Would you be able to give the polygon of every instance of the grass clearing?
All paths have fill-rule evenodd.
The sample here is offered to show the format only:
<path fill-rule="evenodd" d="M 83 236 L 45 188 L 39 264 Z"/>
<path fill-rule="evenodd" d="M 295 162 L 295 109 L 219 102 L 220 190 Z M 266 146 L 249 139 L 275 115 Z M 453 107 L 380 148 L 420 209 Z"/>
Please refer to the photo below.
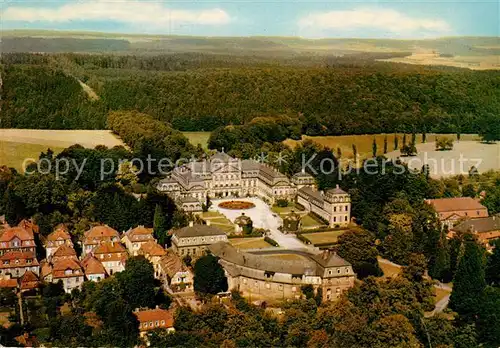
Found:
<path fill-rule="evenodd" d="M 119 146 L 125 146 L 125 144 L 109 130 L 51 130 L 29 129 L 0 129 L 0 165 L 6 165 L 14 168 L 18 170 L 22 170 L 23 161 L 27 158 L 31 158 L 38 159 L 41 152 L 46 152 L 48 148 L 52 149 L 56 154 L 68 147 L 75 144 L 79 144 L 87 148 L 93 148 L 98 145 L 104 145 L 108 147 Z"/>
<path fill-rule="evenodd" d="M 0 140 L 0 165 L 5 165 L 14 168 L 20 172 L 24 171 L 23 170 L 23 164 L 24 160 L 29 158 L 37 160 L 41 152 L 46 152 L 49 147 L 57 154 L 63 150 L 63 147 L 56 147 L 38 144 L 23 143 Z"/>
<path fill-rule="evenodd" d="M 394 151 L 395 134 L 367 134 L 365 135 L 353 135 L 331 136 L 302 136 L 302 140 L 299 141 L 288 139 L 283 142 L 293 148 L 305 140 L 309 139 L 318 144 L 328 147 L 334 151 L 335 155 L 337 154 L 337 149 L 341 148 L 341 158 L 353 158 L 353 153 L 352 144 L 356 145 L 357 151 L 361 159 L 372 157 L 372 149 L 373 139 L 375 138 L 377 145 L 377 154 L 382 155 L 384 151 L 384 140 L 387 135 L 387 152 Z M 436 137 L 448 136 L 456 139 L 456 134 L 432 134 L 430 133 L 426 135 L 426 143 L 435 142 Z M 461 134 L 461 140 L 479 140 L 478 135 L 465 134 Z M 403 143 L 403 134 L 399 133 L 397 135 L 399 144 L 398 148 L 401 148 Z M 422 134 L 416 134 L 416 144 L 422 143 Z M 406 134 L 407 143 L 411 143 L 411 134 Z"/>
<path fill-rule="evenodd" d="M 301 219 L 301 224 L 303 229 L 309 229 L 318 228 L 326 226 L 323 222 L 318 219 L 311 214 L 305 214 Z"/>
<path fill-rule="evenodd" d="M 382 270 L 384 275 L 382 276 L 392 278 L 400 274 L 401 270 L 402 270 L 401 267 L 397 267 L 391 264 L 380 262 L 380 259 L 379 261 L 379 265 Z"/>
<path fill-rule="evenodd" d="M 182 132 L 184 136 L 186 136 L 191 143 L 195 146 L 199 145 L 198 144 L 202 146 L 202 148 L 207 149 L 208 147 L 208 141 L 211 134 L 211 132 Z"/>
<path fill-rule="evenodd" d="M 273 246 L 266 242 L 263 238 L 259 237 L 257 238 L 230 238 L 229 241 L 233 246 L 238 248 L 241 249 L 259 249 L 272 247 Z"/>
<path fill-rule="evenodd" d="M 337 243 L 338 237 L 347 231 L 348 230 L 331 230 L 333 231 L 318 232 L 310 233 L 306 233 L 302 234 L 302 236 L 308 239 L 313 245 L 324 244 L 329 244 L 329 243 L 333 244 Z"/>
<path fill-rule="evenodd" d="M 443 289 L 438 287 L 434 287 L 435 291 L 435 301 L 436 303 L 443 299 L 443 298 L 451 293 L 449 290 Z"/>

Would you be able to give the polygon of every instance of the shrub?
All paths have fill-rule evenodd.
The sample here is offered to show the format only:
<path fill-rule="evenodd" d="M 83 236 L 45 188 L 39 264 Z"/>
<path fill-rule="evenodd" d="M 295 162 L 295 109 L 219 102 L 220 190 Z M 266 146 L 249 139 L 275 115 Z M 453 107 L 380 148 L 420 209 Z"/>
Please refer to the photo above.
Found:
<path fill-rule="evenodd" d="M 266 236 L 264 239 L 265 241 L 275 247 L 278 247 L 279 245 L 275 240 L 271 238 Z"/>

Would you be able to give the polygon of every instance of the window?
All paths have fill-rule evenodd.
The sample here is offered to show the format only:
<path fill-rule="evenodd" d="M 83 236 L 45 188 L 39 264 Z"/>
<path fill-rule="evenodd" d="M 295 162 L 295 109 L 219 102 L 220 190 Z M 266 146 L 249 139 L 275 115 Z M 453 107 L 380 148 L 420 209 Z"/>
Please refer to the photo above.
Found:
<path fill-rule="evenodd" d="M 337 211 L 337 207 L 335 206 L 333 210 L 335 213 Z"/>
<path fill-rule="evenodd" d="M 159 326 L 159 322 L 158 320 L 155 322 L 155 326 Z"/>
<path fill-rule="evenodd" d="M 149 324 L 150 327 L 153 327 L 153 323 L 152 320 Z"/>
<path fill-rule="evenodd" d="M 161 325 L 165 325 L 165 320 L 161 320 Z"/>
<path fill-rule="evenodd" d="M 283 290 L 283 285 L 280 284 L 278 288 L 280 289 L 278 290 Z"/>
<path fill-rule="evenodd" d="M 338 274 L 342 273 L 341 272 L 341 270 L 339 269 L 337 269 Z"/>
<path fill-rule="evenodd" d="M 293 286 L 292 288 L 292 292 L 296 292 L 297 290 L 296 286 Z"/>
<path fill-rule="evenodd" d="M 349 273 L 349 268 L 345 268 L 345 273 Z"/>

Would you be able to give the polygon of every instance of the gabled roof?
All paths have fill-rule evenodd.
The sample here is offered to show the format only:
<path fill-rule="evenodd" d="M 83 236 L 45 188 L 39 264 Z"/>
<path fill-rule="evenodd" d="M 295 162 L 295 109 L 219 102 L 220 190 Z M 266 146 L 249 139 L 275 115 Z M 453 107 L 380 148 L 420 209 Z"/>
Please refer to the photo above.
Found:
<path fill-rule="evenodd" d="M 167 251 L 166 255 L 160 259 L 160 264 L 164 272 L 171 278 L 177 273 L 180 272 L 189 272 L 189 269 L 185 266 L 180 257 L 176 254 L 170 251 Z"/>
<path fill-rule="evenodd" d="M 466 210 L 478 210 L 487 209 L 479 201 L 470 197 L 457 197 L 453 198 L 449 198 L 431 199 L 426 200 L 427 203 L 432 205 L 437 213 L 446 212 Z"/>
<path fill-rule="evenodd" d="M 39 264 L 33 252 L 10 251 L 0 256 L 0 268 L 10 268 L 17 267 L 34 266 L 38 266 Z M 8 265 L 3 264 L 3 261 L 9 261 Z M 12 261 L 16 261 L 13 264 Z M 30 260 L 30 262 L 27 261 Z"/>
<path fill-rule="evenodd" d="M 62 245 L 58 247 L 56 251 L 54 252 L 52 256 L 53 258 L 64 257 L 77 257 L 76 252 L 73 248 L 65 244 L 62 244 Z"/>
<path fill-rule="evenodd" d="M 144 241 L 149 239 L 153 239 L 153 229 L 151 228 L 145 228 L 145 227 L 141 225 L 127 231 L 125 234 L 129 239 L 131 241 Z"/>
<path fill-rule="evenodd" d="M 95 248 L 93 252 L 94 254 L 113 253 L 126 253 L 126 250 L 121 243 L 117 242 L 103 242 Z"/>
<path fill-rule="evenodd" d="M 61 224 L 62 225 L 57 226 L 55 230 L 47 236 L 46 240 L 49 241 L 60 241 L 71 240 L 71 237 L 67 228 L 65 225 Z"/>
<path fill-rule="evenodd" d="M 114 229 L 106 225 L 100 225 L 98 226 L 92 227 L 91 229 L 85 232 L 85 239 L 91 239 L 95 238 L 97 239 L 106 238 L 110 238 L 114 237 L 119 238 L 119 232 Z"/>
<path fill-rule="evenodd" d="M 8 228 L 4 230 L 0 237 L 0 242 L 9 242 L 15 238 L 17 238 L 16 237 L 22 241 L 32 240 L 35 238 L 34 237 L 29 231 L 22 227 L 11 227 L 13 228 Z"/>
<path fill-rule="evenodd" d="M 213 236 L 226 235 L 226 233 L 218 228 L 213 226 L 203 225 L 192 225 L 194 226 L 185 227 L 174 231 L 172 235 L 176 235 L 179 238 L 193 237 L 202 236 Z"/>
<path fill-rule="evenodd" d="M 166 253 L 165 249 L 155 241 L 146 241 L 148 242 L 142 244 L 139 250 L 139 252 L 145 255 L 154 256 L 164 256 Z"/>
<path fill-rule="evenodd" d="M 83 272 L 81 266 L 77 260 L 73 259 L 61 259 L 63 260 L 58 260 L 54 262 L 52 266 L 52 270 L 53 278 L 57 278 L 76 277 L 83 276 Z M 71 273 L 67 274 L 65 272 L 71 269 Z"/>
<path fill-rule="evenodd" d="M 0 288 L 15 288 L 18 286 L 18 282 L 17 279 L 9 278 L 11 279 L 0 279 Z"/>
<path fill-rule="evenodd" d="M 329 267 L 350 266 L 351 264 L 339 256 L 335 253 L 331 253 L 327 251 L 326 251 L 322 253 L 321 254 L 312 256 L 313 259 L 320 265 L 325 268 Z"/>
<path fill-rule="evenodd" d="M 37 275 L 33 272 L 29 270 L 27 270 L 20 279 L 20 286 L 22 290 L 26 290 L 36 288 L 40 285 L 40 282 Z"/>
<path fill-rule="evenodd" d="M 18 225 L 18 227 L 21 227 L 28 231 L 32 237 L 33 239 L 34 237 L 34 233 L 39 233 L 39 226 L 35 224 L 32 220 L 23 219 Z"/>
<path fill-rule="evenodd" d="M 156 322 L 157 321 L 161 322 L 162 320 L 166 323 L 161 326 L 169 328 L 174 326 L 174 320 L 173 311 L 156 308 L 157 309 L 152 309 L 137 311 L 133 313 L 137 318 L 140 323 Z"/>
<path fill-rule="evenodd" d="M 454 231 L 461 232 L 469 232 L 469 231 L 473 232 L 482 233 L 496 231 L 500 231 L 500 215 L 496 215 L 491 217 L 483 218 L 478 218 L 466 220 L 451 229 Z"/>
<path fill-rule="evenodd" d="M 337 195 L 340 194 L 347 194 L 347 192 L 343 190 L 338 186 L 340 185 L 336 185 L 336 187 L 332 189 L 327 190 L 326 193 L 327 194 Z"/>
<path fill-rule="evenodd" d="M 82 261 L 82 265 L 86 274 L 89 275 L 102 274 L 106 275 L 106 271 L 104 267 L 100 261 L 93 256 L 89 254 Z"/>

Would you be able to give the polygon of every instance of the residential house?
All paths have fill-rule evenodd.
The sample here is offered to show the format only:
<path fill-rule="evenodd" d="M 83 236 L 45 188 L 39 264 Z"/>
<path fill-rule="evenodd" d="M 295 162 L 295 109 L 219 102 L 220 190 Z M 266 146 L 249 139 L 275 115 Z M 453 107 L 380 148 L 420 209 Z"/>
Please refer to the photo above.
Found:
<path fill-rule="evenodd" d="M 34 235 L 32 231 L 23 227 L 17 227 L 8 228 L 3 230 L 0 236 L 0 255 L 11 251 L 28 252 L 35 253 L 36 246 L 35 244 Z"/>
<path fill-rule="evenodd" d="M 172 248 L 176 253 L 182 257 L 189 255 L 195 258 L 202 256 L 209 245 L 222 241 L 228 241 L 227 236 L 225 232 L 216 227 L 207 225 L 194 225 L 190 222 L 190 226 L 173 231 L 172 236 Z"/>
<path fill-rule="evenodd" d="M 81 263 L 84 269 L 85 275 L 89 281 L 97 282 L 105 278 L 107 274 L 105 269 L 101 262 L 92 255 L 88 254 L 82 261 Z"/>
<path fill-rule="evenodd" d="M 38 275 L 31 271 L 26 271 L 23 275 L 19 280 L 19 287 L 21 291 L 21 292 L 26 291 L 37 289 L 40 285 L 41 284 L 39 280 Z"/>
<path fill-rule="evenodd" d="M 117 243 L 121 240 L 118 232 L 112 228 L 106 225 L 100 225 L 91 228 L 91 229 L 85 232 L 83 240 L 82 253 L 83 256 L 91 252 L 99 245 L 104 242 L 112 242 Z"/>
<path fill-rule="evenodd" d="M 84 281 L 84 273 L 80 264 L 78 261 L 72 258 L 67 258 L 65 259 L 59 259 L 55 260 L 52 264 L 52 282 L 56 283 L 60 280 L 62 281 L 64 289 L 69 294 L 74 288 L 80 288 Z"/>
<path fill-rule="evenodd" d="M 62 245 L 66 245 L 73 248 L 73 243 L 71 237 L 67 228 L 65 225 L 61 224 L 55 228 L 55 230 L 46 237 L 45 246 L 46 252 L 46 256 L 49 260 L 53 253 Z"/>
<path fill-rule="evenodd" d="M 488 217 L 489 216 L 487 208 L 484 206 L 476 199 L 468 197 L 457 197 L 451 198 L 430 199 L 426 200 L 426 203 L 431 205 L 435 210 L 440 221 L 443 227 L 446 226 L 450 229 L 462 220 L 467 219 L 472 219 Z"/>
<path fill-rule="evenodd" d="M 173 292 L 188 291 L 193 291 L 193 282 L 194 276 L 190 269 L 186 267 L 180 257 L 172 251 L 168 251 L 166 255 L 162 257 L 159 263 L 158 273 L 156 274 L 157 278 L 162 280 L 166 284 L 168 285 Z"/>
<path fill-rule="evenodd" d="M 500 238 L 500 214 L 498 214 L 490 217 L 479 218 L 475 219 L 469 219 L 462 222 L 452 228 L 449 233 L 448 237 L 453 237 L 457 233 L 465 233 L 470 232 L 477 236 L 478 240 L 485 244 L 487 248 L 492 248 L 491 242 L 496 239 Z"/>
<path fill-rule="evenodd" d="M 173 311 L 169 310 L 161 309 L 157 307 L 156 309 L 137 310 L 133 313 L 137 318 L 139 322 L 140 337 L 143 338 L 145 337 L 148 331 L 159 329 L 164 329 L 171 332 L 175 331 L 174 326 L 174 320 Z"/>
<path fill-rule="evenodd" d="M 166 252 L 164 248 L 154 241 L 149 241 L 142 244 L 138 252 L 139 255 L 143 255 L 147 260 L 151 262 L 154 268 L 156 278 L 159 273 L 159 264 L 162 257 L 166 255 Z"/>
<path fill-rule="evenodd" d="M 13 278 L 18 278 L 22 276 L 26 271 L 31 271 L 38 275 L 40 270 L 40 266 L 38 260 L 33 252 L 25 251 L 9 251 L 0 256 L 0 277 L 8 275 Z"/>
<path fill-rule="evenodd" d="M 144 243 L 151 241 L 155 241 L 153 234 L 153 228 L 146 228 L 143 226 L 139 226 L 126 232 L 125 232 L 121 240 L 126 247 L 130 255 L 137 256 L 139 250 Z"/>
<path fill-rule="evenodd" d="M 64 259 L 73 259 L 78 261 L 78 258 L 76 252 L 73 248 L 73 247 L 66 244 L 63 244 L 59 246 L 50 259 L 53 262 Z"/>
<path fill-rule="evenodd" d="M 112 275 L 117 272 L 122 272 L 125 268 L 125 264 L 128 257 L 127 251 L 123 245 L 118 242 L 110 241 L 112 242 L 103 242 L 94 249 L 92 253 L 96 259 L 100 261 L 105 269 L 107 274 Z"/>

